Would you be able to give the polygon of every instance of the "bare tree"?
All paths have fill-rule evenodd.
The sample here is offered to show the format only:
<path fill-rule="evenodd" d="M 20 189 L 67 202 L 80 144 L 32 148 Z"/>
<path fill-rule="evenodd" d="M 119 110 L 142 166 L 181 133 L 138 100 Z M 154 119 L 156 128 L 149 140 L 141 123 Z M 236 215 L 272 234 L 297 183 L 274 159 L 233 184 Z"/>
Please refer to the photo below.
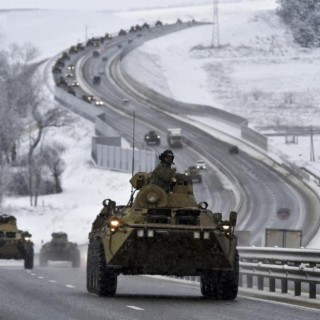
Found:
<path fill-rule="evenodd" d="M 61 176 L 65 169 L 65 163 L 61 157 L 62 153 L 65 151 L 65 147 L 63 145 L 56 142 L 51 145 L 45 147 L 43 151 L 43 156 L 45 165 L 46 165 L 50 172 L 54 180 L 55 190 L 56 193 L 61 193 L 62 191 L 61 180 Z"/>
<path fill-rule="evenodd" d="M 0 101 L 0 160 L 4 163 L 11 163 L 13 156 L 15 153 L 16 144 L 22 133 L 26 116 L 26 108 L 27 104 L 25 100 L 26 97 L 25 90 L 29 85 L 35 69 L 31 64 L 32 60 L 38 56 L 38 50 L 32 45 L 28 43 L 22 46 L 12 45 L 8 51 L 0 51 L 0 88 L 1 92 Z"/>
<path fill-rule="evenodd" d="M 0 165 L 0 208 L 1 206 L 3 197 L 5 190 L 6 190 L 10 180 L 10 178 L 8 166 L 4 165 Z"/>
<path fill-rule="evenodd" d="M 43 136 L 45 130 L 54 127 L 61 127 L 69 123 L 68 117 L 66 117 L 65 112 L 62 108 L 55 106 L 48 109 L 48 106 L 50 103 L 44 96 L 40 86 L 38 83 L 30 93 L 29 91 L 30 97 L 29 104 L 32 118 L 34 122 L 33 126 L 29 130 L 29 149 L 28 153 L 29 171 L 30 205 L 33 206 L 33 196 L 35 191 L 32 177 L 34 168 L 33 161 L 34 151 L 40 143 Z"/>

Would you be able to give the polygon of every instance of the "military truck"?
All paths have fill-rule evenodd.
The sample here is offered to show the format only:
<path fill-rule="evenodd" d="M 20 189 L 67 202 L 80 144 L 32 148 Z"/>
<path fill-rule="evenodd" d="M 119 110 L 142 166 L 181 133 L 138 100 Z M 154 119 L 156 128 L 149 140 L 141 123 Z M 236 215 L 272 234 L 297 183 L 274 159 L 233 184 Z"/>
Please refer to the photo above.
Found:
<path fill-rule="evenodd" d="M 71 261 L 74 268 L 80 266 L 80 251 L 76 243 L 69 242 L 68 239 L 67 233 L 63 232 L 55 232 L 51 234 L 52 238 L 51 241 L 44 244 L 43 245 L 40 250 L 39 261 L 40 266 L 48 266 L 48 261 Z"/>
<path fill-rule="evenodd" d="M 189 177 L 193 182 L 196 181 L 200 183 L 202 182 L 202 175 L 199 169 L 195 166 L 191 166 L 186 170 L 185 171 L 185 175 Z"/>
<path fill-rule="evenodd" d="M 235 145 L 233 145 L 229 147 L 229 153 L 234 154 L 238 154 L 239 152 L 239 148 Z"/>
<path fill-rule="evenodd" d="M 234 232 L 237 212 L 230 212 L 229 219 L 224 220 L 221 213 L 214 213 L 208 209 L 206 202 L 197 203 L 193 193 L 192 180 L 185 175 L 176 173 L 170 185 L 170 192 L 166 193 L 164 189 L 150 182 L 153 173 L 137 172 L 130 181 L 134 190 L 127 205 L 118 205 L 110 199 L 104 200 L 102 209 L 93 223 L 89 238 L 87 258 L 87 291 L 102 296 L 115 296 L 117 288 L 117 278 L 118 274 L 131 275 L 139 275 L 143 274 L 173 276 L 200 276 L 201 292 L 204 297 L 219 300 L 232 300 L 236 298 L 238 290 L 239 268 L 239 259 Z M 135 191 L 139 191 L 134 199 Z"/>
<path fill-rule="evenodd" d="M 145 141 L 147 145 L 152 144 L 160 145 L 161 140 L 160 136 L 157 132 L 153 131 L 149 131 L 149 132 L 145 134 L 144 138 L 144 142 Z"/>
<path fill-rule="evenodd" d="M 96 58 L 100 56 L 100 52 L 98 50 L 94 50 L 93 53 L 93 57 L 95 57 Z"/>
<path fill-rule="evenodd" d="M 99 85 L 101 83 L 101 79 L 100 76 L 94 76 L 93 79 L 93 84 L 95 85 Z"/>
<path fill-rule="evenodd" d="M 32 269 L 34 264 L 34 252 L 33 243 L 31 240 L 31 234 L 27 231 L 18 230 L 15 216 L 3 214 L 0 217 L 0 259 L 9 259 L 24 260 L 24 269 Z"/>
<path fill-rule="evenodd" d="M 169 146 L 172 147 L 182 147 L 183 145 L 183 140 L 182 129 L 180 128 L 171 128 L 167 129 L 167 141 Z"/>

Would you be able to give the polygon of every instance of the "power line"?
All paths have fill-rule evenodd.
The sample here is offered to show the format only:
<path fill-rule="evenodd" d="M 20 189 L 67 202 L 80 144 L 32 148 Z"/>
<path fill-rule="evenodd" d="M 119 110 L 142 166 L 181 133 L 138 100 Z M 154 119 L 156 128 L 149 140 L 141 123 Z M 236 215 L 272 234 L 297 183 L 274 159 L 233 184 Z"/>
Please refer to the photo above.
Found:
<path fill-rule="evenodd" d="M 313 130 L 311 127 L 310 132 L 310 161 L 315 161 L 314 145 L 313 136 Z"/>
<path fill-rule="evenodd" d="M 213 3 L 213 26 L 212 37 L 212 41 L 211 46 L 214 47 L 218 47 L 220 46 L 220 42 L 219 25 L 219 12 L 218 8 L 219 0 L 214 0 Z"/>

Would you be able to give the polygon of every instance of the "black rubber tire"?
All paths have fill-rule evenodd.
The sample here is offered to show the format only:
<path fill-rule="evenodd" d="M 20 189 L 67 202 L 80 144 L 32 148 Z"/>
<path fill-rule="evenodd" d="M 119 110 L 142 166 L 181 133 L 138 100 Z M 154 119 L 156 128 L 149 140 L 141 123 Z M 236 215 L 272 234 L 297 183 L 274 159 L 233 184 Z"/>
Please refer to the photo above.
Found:
<path fill-rule="evenodd" d="M 104 296 L 111 297 L 115 295 L 117 288 L 117 275 L 111 268 L 107 267 L 105 257 L 104 249 L 102 244 L 100 240 L 95 240 L 90 243 L 88 248 L 87 269 L 87 290 L 100 296 Z"/>
<path fill-rule="evenodd" d="M 204 297 L 213 299 L 218 300 L 234 300 L 237 296 L 238 292 L 239 276 L 239 255 L 237 249 L 235 253 L 234 267 L 233 271 L 208 271 L 202 274 L 200 278 L 200 282 L 201 292 Z"/>
<path fill-rule="evenodd" d="M 95 293 L 94 287 L 95 289 L 94 280 L 94 251 L 93 244 L 90 242 L 88 246 L 87 257 L 87 262 L 86 277 L 86 281 L 87 291 L 90 293 Z"/>
<path fill-rule="evenodd" d="M 24 259 L 24 268 L 27 269 L 33 269 L 34 263 L 34 253 L 33 246 L 30 246 L 27 250 L 26 255 Z"/>

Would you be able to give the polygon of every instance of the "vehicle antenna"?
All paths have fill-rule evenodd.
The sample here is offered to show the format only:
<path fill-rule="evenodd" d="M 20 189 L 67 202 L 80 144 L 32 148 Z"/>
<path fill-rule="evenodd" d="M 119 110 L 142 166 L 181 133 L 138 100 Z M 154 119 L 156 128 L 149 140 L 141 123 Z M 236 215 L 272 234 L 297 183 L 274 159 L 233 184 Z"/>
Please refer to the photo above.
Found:
<path fill-rule="evenodd" d="M 133 151 L 132 158 L 132 177 L 134 173 L 134 162 L 135 146 L 134 147 L 135 139 L 135 111 L 133 111 L 133 140 L 132 147 Z"/>
<path fill-rule="evenodd" d="M 133 111 L 133 135 L 132 150 L 133 148 L 132 157 L 132 177 L 134 173 L 134 160 L 135 148 L 134 144 L 135 140 L 135 111 Z M 129 206 L 132 206 L 134 193 L 135 193 L 135 190 L 133 190 L 133 186 L 131 186 L 131 194 L 129 202 Z"/>

